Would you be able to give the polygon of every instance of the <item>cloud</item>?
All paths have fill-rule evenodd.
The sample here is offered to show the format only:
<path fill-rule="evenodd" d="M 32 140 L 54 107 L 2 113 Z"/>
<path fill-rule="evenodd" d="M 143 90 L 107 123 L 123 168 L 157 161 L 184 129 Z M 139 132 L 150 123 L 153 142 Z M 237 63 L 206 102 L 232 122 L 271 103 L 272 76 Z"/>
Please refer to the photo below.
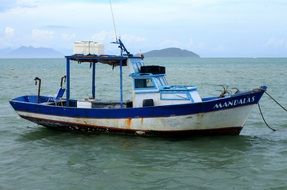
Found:
<path fill-rule="evenodd" d="M 0 12 L 2 12 L 10 9 L 19 8 L 31 8 L 36 7 L 37 1 L 35 0 L 1 0 L 0 7 Z"/>
<path fill-rule="evenodd" d="M 182 48 L 182 43 L 180 41 L 174 40 L 164 40 L 166 41 L 162 41 L 160 44 L 160 48 L 175 47 Z"/>
<path fill-rule="evenodd" d="M 115 36 L 114 32 L 110 31 L 105 31 L 103 30 L 99 32 L 92 35 L 92 40 L 103 43 L 104 42 L 110 42 L 115 41 Z"/>
<path fill-rule="evenodd" d="M 111 31 L 105 31 L 103 30 L 99 32 L 92 35 L 92 40 L 100 42 L 110 42 L 115 41 L 115 33 Z M 126 42 L 131 43 L 136 43 L 145 41 L 145 38 L 143 37 L 124 33 L 126 34 L 119 35 L 120 38 Z"/>
<path fill-rule="evenodd" d="M 41 29 L 45 29 L 60 30 L 71 29 L 71 27 L 70 26 L 62 25 L 44 25 L 46 26 L 42 26 Z"/>
<path fill-rule="evenodd" d="M 255 52 L 277 52 L 280 46 L 286 50 L 287 38 L 286 10 L 287 2 L 283 0 L 255 0 L 251 1 L 245 0 L 182 0 L 178 1 L 172 0 L 113 0 L 113 6 L 117 30 L 129 50 L 137 49 L 148 50 L 174 46 L 207 55 L 211 52 L 215 55 L 225 56 L 233 52 L 240 52 L 244 53 Z M 71 41 L 82 40 L 92 40 L 104 43 L 108 43 L 115 40 L 111 14 L 108 0 L 4 0 L 0 0 L 0 36 L 3 42 L 4 36 L 9 37 L 2 46 L 24 44 L 39 46 L 48 45 L 54 48 L 71 48 Z M 269 38 L 269 33 L 280 38 Z M 11 28 L 4 31 L 6 25 Z"/>
<path fill-rule="evenodd" d="M 115 35 L 113 31 L 105 31 L 103 30 L 99 32 L 92 35 L 91 39 L 94 41 L 102 43 L 105 45 L 105 51 L 107 52 L 114 53 L 118 53 L 118 50 L 116 45 L 110 43 L 115 41 Z M 129 50 L 138 51 L 142 43 L 145 42 L 146 39 L 144 37 L 130 34 L 126 33 L 123 34 L 119 36 L 123 42 Z"/>
<path fill-rule="evenodd" d="M 0 34 L 0 47 L 3 48 L 7 48 L 13 46 L 14 42 L 16 41 L 15 36 L 15 29 L 9 26 L 6 26 Z"/>
<path fill-rule="evenodd" d="M 62 33 L 61 36 L 64 41 L 75 41 L 76 35 L 75 33 Z"/>
<path fill-rule="evenodd" d="M 123 34 L 121 37 L 121 39 L 129 43 L 135 43 L 144 42 L 146 39 L 144 37 L 138 36 L 127 34 Z"/>
<path fill-rule="evenodd" d="M 223 52 L 227 49 L 222 45 L 218 45 L 212 49 L 214 50 L 212 51 L 217 52 Z"/>
<path fill-rule="evenodd" d="M 32 32 L 32 36 L 34 39 L 45 40 L 43 39 L 47 40 L 52 39 L 54 37 L 54 33 L 53 31 L 45 30 L 37 29 L 33 29 Z"/>
<path fill-rule="evenodd" d="M 285 38 L 281 38 L 271 37 L 273 38 L 269 38 L 264 44 L 264 47 L 279 48 L 287 48 L 287 39 Z"/>
<path fill-rule="evenodd" d="M 11 8 L 16 5 L 16 0 L 1 0 L 0 7 L 0 11 L 4 11 Z"/>
<path fill-rule="evenodd" d="M 4 33 L 4 38 L 10 38 L 14 37 L 15 31 L 15 29 L 11 27 L 7 26 L 6 28 L 5 26 Z"/>
<path fill-rule="evenodd" d="M 32 8 L 37 7 L 38 1 L 36 0 L 17 0 L 16 2 L 16 6 L 23 8 Z"/>

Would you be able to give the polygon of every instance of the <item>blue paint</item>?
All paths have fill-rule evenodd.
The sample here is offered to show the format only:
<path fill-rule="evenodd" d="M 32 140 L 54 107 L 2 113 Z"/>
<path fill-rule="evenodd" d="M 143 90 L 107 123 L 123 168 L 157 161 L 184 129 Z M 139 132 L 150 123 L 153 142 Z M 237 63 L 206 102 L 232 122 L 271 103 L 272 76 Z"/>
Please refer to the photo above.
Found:
<path fill-rule="evenodd" d="M 66 60 L 66 106 L 69 106 L 70 92 L 70 60 L 68 57 Z"/>
<path fill-rule="evenodd" d="M 48 100 L 49 103 L 51 101 L 56 103 L 57 102 L 61 101 L 61 97 L 62 98 L 64 94 L 66 89 L 60 88 L 58 91 L 57 95 L 55 96 L 57 97 L 53 97 Z"/>
<path fill-rule="evenodd" d="M 123 107 L 123 84 L 122 69 L 122 58 L 120 61 L 120 105 L 122 109 Z M 123 48 L 125 48 L 121 42 L 119 38 L 120 45 L 124 47 L 121 48 L 121 56 L 123 56 Z"/>
<path fill-rule="evenodd" d="M 236 95 L 229 97 L 213 99 L 207 101 L 187 104 L 169 105 L 149 107 L 135 108 L 104 109 L 100 108 L 85 109 L 85 108 L 68 107 L 54 106 L 41 104 L 37 104 L 35 96 L 24 96 L 16 98 L 9 102 L 16 111 L 21 111 L 41 114 L 61 116 L 71 117 L 78 118 L 103 118 L 108 119 L 131 118 L 153 118 L 160 117 L 181 116 L 200 113 L 204 113 L 228 109 L 233 109 L 239 107 L 248 105 L 257 104 L 263 94 L 265 90 L 261 89 L 259 90 L 236 94 Z M 237 100 L 250 98 L 255 100 L 252 102 L 247 102 L 243 104 L 239 104 L 231 106 L 225 107 L 220 108 L 215 106 L 220 104 L 223 105 L 227 102 Z M 40 97 L 41 101 L 45 102 L 49 97 Z M 28 102 L 27 100 L 33 100 Z"/>
<path fill-rule="evenodd" d="M 95 94 L 96 92 L 95 87 L 96 89 L 95 84 L 96 69 L 96 64 L 94 63 L 92 63 L 92 98 L 95 99 Z"/>

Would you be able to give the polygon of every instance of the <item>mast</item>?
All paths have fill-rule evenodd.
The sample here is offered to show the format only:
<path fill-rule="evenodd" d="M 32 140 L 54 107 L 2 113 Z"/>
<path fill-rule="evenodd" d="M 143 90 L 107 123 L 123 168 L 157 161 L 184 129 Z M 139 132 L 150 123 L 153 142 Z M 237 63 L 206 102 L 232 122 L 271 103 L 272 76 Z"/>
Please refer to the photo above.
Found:
<path fill-rule="evenodd" d="M 119 47 L 121 51 L 120 67 L 120 100 L 121 108 L 123 108 L 123 86 L 122 67 L 123 66 L 122 62 L 124 58 L 124 51 L 128 57 L 131 57 L 132 55 L 126 48 L 122 42 L 120 38 L 114 43 L 119 44 Z"/>
<path fill-rule="evenodd" d="M 120 66 L 120 104 L 122 109 L 123 107 L 123 79 L 122 75 L 123 57 L 124 59 L 123 55 L 125 55 L 122 53 L 126 52 L 127 55 L 130 56 L 130 52 L 128 52 L 121 40 L 122 39 L 118 38 L 117 33 L 115 21 L 112 5 L 112 0 L 110 0 L 110 7 L 111 13 L 113 24 L 114 31 L 115 37 L 115 42 L 113 43 L 118 44 L 119 44 L 119 48 L 121 49 L 121 53 Z"/>
<path fill-rule="evenodd" d="M 122 70 L 122 66 L 123 54 L 123 50 L 121 47 L 121 52 L 120 67 L 120 103 L 122 109 L 123 107 L 123 85 Z M 120 39 L 119 40 L 120 42 Z"/>
<path fill-rule="evenodd" d="M 67 108 L 69 106 L 70 92 L 70 58 L 66 57 L 66 104 Z"/>
<path fill-rule="evenodd" d="M 92 98 L 95 99 L 95 98 L 96 88 L 95 90 L 96 86 L 95 83 L 96 69 L 96 64 L 94 61 L 92 64 Z"/>
<path fill-rule="evenodd" d="M 115 21 L 113 10 L 112 5 L 112 0 L 110 0 L 110 7 L 112 18 L 114 31 L 116 42 L 118 40 L 117 37 L 117 33 Z"/>

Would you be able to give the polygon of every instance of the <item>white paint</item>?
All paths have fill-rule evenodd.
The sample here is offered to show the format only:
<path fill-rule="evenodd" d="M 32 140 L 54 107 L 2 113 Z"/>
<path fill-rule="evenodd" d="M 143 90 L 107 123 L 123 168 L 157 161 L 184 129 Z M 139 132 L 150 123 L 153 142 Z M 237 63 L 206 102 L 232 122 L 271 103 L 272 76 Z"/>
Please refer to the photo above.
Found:
<path fill-rule="evenodd" d="M 160 96 L 159 92 L 151 93 L 153 92 L 145 93 L 140 93 L 140 94 L 133 92 L 133 107 L 143 107 L 143 100 L 148 99 L 153 99 L 154 102 L 154 106 L 156 106 L 160 105 Z"/>
<path fill-rule="evenodd" d="M 77 108 L 92 108 L 92 103 L 89 101 L 82 100 L 78 100 L 77 103 Z"/>
<path fill-rule="evenodd" d="M 190 91 L 190 95 L 192 98 L 194 102 L 202 102 L 202 100 L 197 90 L 192 90 L 194 91 Z"/>
<path fill-rule="evenodd" d="M 193 100 L 193 102 L 191 100 L 187 99 L 187 94 L 178 93 L 162 94 L 162 100 L 160 96 L 160 91 L 156 91 L 155 89 L 155 92 L 139 93 L 137 93 L 133 92 L 133 107 L 142 107 L 143 105 L 143 100 L 148 99 L 153 99 L 154 103 L 154 106 L 168 105 L 185 104 L 193 103 L 197 102 L 202 102 L 202 100 L 200 96 L 199 95 L 198 91 L 194 90 L 189 92 L 187 90 L 186 93 L 190 93 L 191 96 Z"/>
<path fill-rule="evenodd" d="M 215 111 L 213 112 L 203 113 L 181 116 L 162 117 L 156 118 L 149 118 L 117 119 L 100 119 L 78 118 L 55 116 L 34 113 L 22 112 L 18 111 L 17 113 L 21 116 L 31 117 L 34 118 L 54 121 L 57 122 L 62 122 L 78 124 L 94 126 L 108 127 L 110 128 L 129 129 L 141 131 L 143 130 L 164 131 L 198 130 L 211 129 L 216 129 L 234 127 L 243 127 L 244 124 L 250 112 L 254 105 L 249 105 L 231 109 Z"/>

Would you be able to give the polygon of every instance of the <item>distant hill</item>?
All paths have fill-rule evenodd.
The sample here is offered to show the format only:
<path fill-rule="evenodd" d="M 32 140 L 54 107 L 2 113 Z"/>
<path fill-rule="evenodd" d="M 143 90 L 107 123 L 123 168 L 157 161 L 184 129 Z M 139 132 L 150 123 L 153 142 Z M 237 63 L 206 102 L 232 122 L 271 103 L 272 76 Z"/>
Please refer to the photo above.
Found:
<path fill-rule="evenodd" d="M 164 49 L 158 50 L 154 50 L 144 53 L 144 56 L 147 57 L 192 57 L 199 58 L 200 56 L 195 53 L 191 51 L 185 50 L 178 48 L 166 48 Z"/>
<path fill-rule="evenodd" d="M 36 48 L 31 46 L 27 47 L 25 46 L 23 46 L 16 49 L 4 49 L 0 50 L 0 58 L 63 58 L 64 55 L 61 53 L 53 49 L 49 48 L 45 48 L 39 47 L 41 48 Z"/>

